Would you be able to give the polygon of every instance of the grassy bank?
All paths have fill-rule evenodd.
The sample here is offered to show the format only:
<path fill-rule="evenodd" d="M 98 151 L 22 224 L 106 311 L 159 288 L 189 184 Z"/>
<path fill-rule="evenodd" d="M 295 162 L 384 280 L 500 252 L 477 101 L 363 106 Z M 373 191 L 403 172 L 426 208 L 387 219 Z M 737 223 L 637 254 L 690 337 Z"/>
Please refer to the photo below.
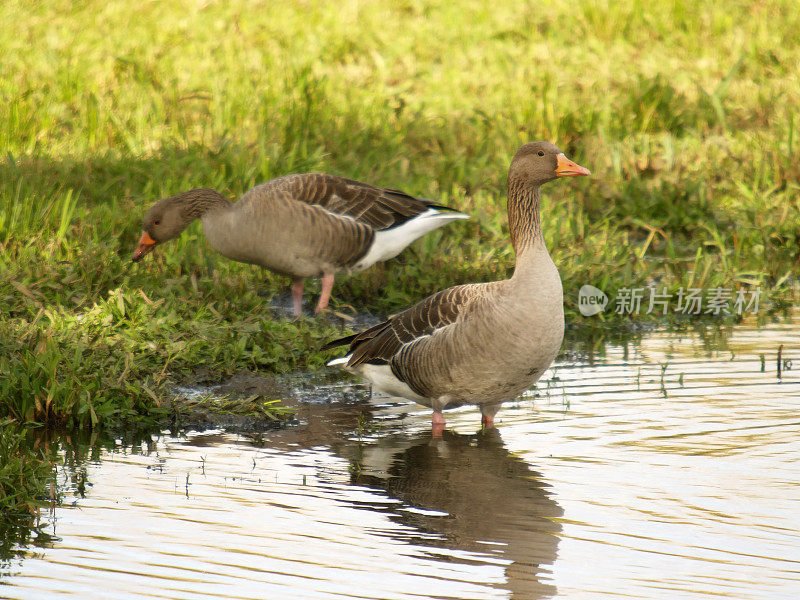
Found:
<path fill-rule="evenodd" d="M 434 198 L 475 215 L 473 219 L 428 236 L 393 262 L 339 282 L 333 302 L 338 307 L 389 313 L 449 284 L 505 277 L 513 263 L 505 225 L 504 182 L 510 156 L 525 140 L 552 139 L 594 176 L 548 186 L 543 217 L 547 241 L 564 280 L 568 320 L 577 322 L 576 289 L 588 282 L 609 292 L 654 281 L 671 288 L 759 285 L 776 301 L 797 302 L 794 280 L 800 258 L 800 165 L 794 109 L 800 99 L 796 68 L 800 55 L 800 15 L 791 0 L 674 3 L 604 2 L 509 4 L 482 2 L 263 3 L 246 1 L 146 3 L 55 1 L 41 4 L 13 0 L 0 5 L 0 21 L 15 24 L 0 31 L 0 385 L 0 414 L 18 420 L 87 425 L 125 421 L 150 412 L 167 396 L 167 383 L 200 366 L 221 377 L 240 368 L 279 371 L 320 366 L 325 357 L 317 350 L 337 329 L 319 319 L 290 324 L 270 316 L 264 300 L 287 283 L 254 267 L 231 263 L 207 250 L 197 226 L 135 266 L 129 261 L 144 210 L 155 199 L 194 186 L 212 186 L 233 197 L 257 183 L 291 171 L 328 171 Z"/>

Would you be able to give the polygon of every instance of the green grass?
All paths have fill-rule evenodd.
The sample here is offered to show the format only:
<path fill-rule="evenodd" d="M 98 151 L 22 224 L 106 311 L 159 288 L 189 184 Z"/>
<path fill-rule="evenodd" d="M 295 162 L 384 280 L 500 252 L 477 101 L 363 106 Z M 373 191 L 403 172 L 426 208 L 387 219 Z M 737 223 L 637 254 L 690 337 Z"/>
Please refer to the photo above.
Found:
<path fill-rule="evenodd" d="M 320 345 L 337 331 L 322 321 L 285 322 L 271 317 L 261 296 L 282 290 L 287 282 L 250 266 L 232 263 L 208 250 L 197 225 L 135 266 L 130 260 L 144 210 L 156 199 L 194 186 L 211 186 L 234 198 L 255 184 L 288 172 L 325 171 L 406 190 L 458 207 L 475 217 L 426 237 L 391 263 L 339 282 L 334 299 L 338 307 L 391 313 L 449 284 L 506 277 L 513 264 L 505 216 L 504 182 L 510 158 L 521 142 L 551 138 L 594 176 L 547 186 L 543 218 L 547 242 L 563 277 L 568 321 L 577 323 L 576 290 L 586 282 L 608 291 L 654 282 L 671 288 L 760 285 L 775 303 L 796 303 L 800 237 L 800 166 L 794 109 L 799 100 L 800 16 L 792 0 L 642 3 L 634 0 L 518 3 L 477 2 L 263 3 L 253 1 L 128 3 L 11 0 L 0 4 L 0 21 L 14 24 L 0 31 L 0 385 L 0 414 L 22 421 L 86 425 L 128 421 L 153 412 L 169 395 L 169 384 L 199 366 L 222 377 L 241 368 L 276 372 L 321 366 Z"/>

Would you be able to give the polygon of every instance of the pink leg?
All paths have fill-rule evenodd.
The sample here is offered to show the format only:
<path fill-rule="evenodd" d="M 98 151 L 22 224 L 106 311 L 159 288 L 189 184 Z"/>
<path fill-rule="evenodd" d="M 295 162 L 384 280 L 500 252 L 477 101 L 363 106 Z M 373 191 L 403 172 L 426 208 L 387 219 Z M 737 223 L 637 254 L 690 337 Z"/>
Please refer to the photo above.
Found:
<path fill-rule="evenodd" d="M 291 287 L 293 302 L 293 313 L 294 317 L 299 318 L 302 314 L 302 303 L 304 284 L 303 279 L 295 279 Z"/>
<path fill-rule="evenodd" d="M 494 427 L 494 417 L 500 408 L 500 404 L 491 404 L 487 405 L 481 405 L 482 419 L 482 424 L 484 428 L 490 428 Z"/>
<path fill-rule="evenodd" d="M 335 274 L 324 274 L 321 279 L 322 287 L 318 304 L 315 312 L 318 314 L 327 308 L 334 282 Z"/>
<path fill-rule="evenodd" d="M 433 437 L 441 437 L 443 432 L 445 428 L 446 423 L 445 418 L 442 412 L 434 410 L 432 417 L 432 433 Z"/>

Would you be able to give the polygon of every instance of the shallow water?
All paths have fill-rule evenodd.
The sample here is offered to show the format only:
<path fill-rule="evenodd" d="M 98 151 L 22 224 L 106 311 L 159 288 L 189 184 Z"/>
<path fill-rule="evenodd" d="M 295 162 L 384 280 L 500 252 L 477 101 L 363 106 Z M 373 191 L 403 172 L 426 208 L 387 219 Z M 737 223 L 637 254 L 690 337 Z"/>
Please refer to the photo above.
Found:
<path fill-rule="evenodd" d="M 212 431 L 177 437 L 155 436 L 145 444 L 116 446 L 58 472 L 65 499 L 49 526 L 56 539 L 3 566 L 0 596 L 11 598 L 362 598 L 366 599 L 489 598 L 799 598 L 800 587 L 800 319 L 759 329 L 740 326 L 723 342 L 656 332 L 634 345 L 607 347 L 603 358 L 557 364 L 530 395 L 500 411 L 497 430 L 479 433 L 479 413 L 469 406 L 448 414 L 448 429 L 442 439 L 431 439 L 428 412 L 412 404 L 374 397 L 370 406 L 343 392 L 344 402 L 305 402 L 298 416 L 303 425 L 250 438 Z M 776 355 L 779 344 L 797 367 L 777 377 Z M 324 387 L 319 397 L 337 397 Z"/>

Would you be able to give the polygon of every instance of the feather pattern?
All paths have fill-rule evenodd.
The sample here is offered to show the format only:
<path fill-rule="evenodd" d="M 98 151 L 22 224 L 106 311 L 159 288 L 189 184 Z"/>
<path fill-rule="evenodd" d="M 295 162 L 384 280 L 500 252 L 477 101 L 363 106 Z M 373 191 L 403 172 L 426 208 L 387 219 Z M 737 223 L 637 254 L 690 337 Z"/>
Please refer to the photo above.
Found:
<path fill-rule="evenodd" d="M 452 209 L 424 198 L 418 198 L 398 190 L 386 188 L 380 188 L 354 180 L 326 174 L 304 174 L 286 176 L 272 181 L 278 189 L 284 188 L 287 194 L 295 200 L 322 207 L 333 213 L 351 217 L 377 230 L 389 229 L 400 225 L 432 208 L 439 210 L 456 212 Z"/>
<path fill-rule="evenodd" d="M 405 311 L 378 325 L 361 333 L 334 341 L 325 347 L 332 347 L 346 343 L 350 345 L 351 357 L 348 366 L 353 367 L 363 363 L 378 364 L 387 364 L 401 349 L 404 345 L 411 343 L 423 336 L 430 335 L 433 331 L 455 322 L 472 298 L 469 291 L 470 285 L 453 287 L 434 294 Z"/>

